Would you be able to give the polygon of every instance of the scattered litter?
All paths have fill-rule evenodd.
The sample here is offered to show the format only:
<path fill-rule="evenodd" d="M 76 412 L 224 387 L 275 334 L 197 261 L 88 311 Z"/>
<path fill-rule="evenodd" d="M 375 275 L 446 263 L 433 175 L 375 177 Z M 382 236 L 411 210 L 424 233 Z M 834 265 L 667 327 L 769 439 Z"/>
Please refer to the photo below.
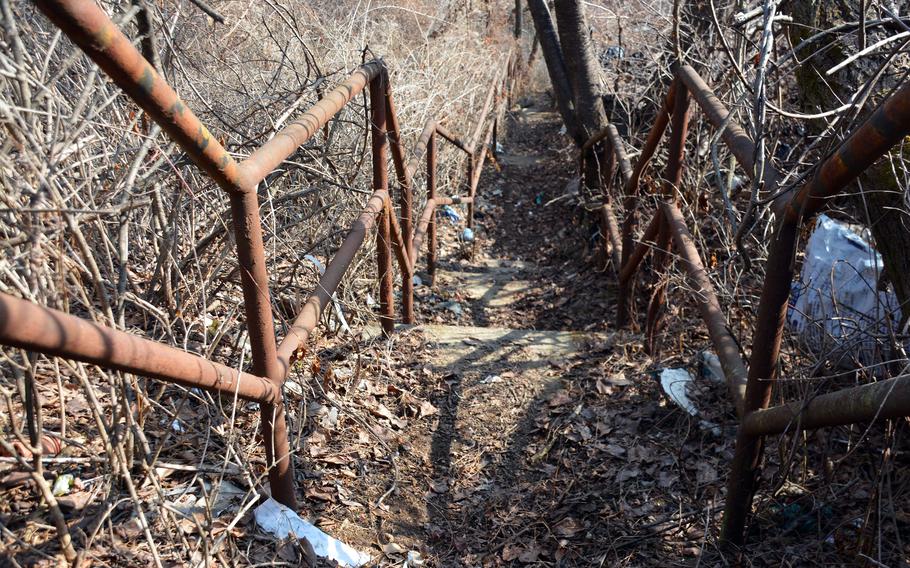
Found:
<path fill-rule="evenodd" d="M 423 285 L 423 281 L 422 280 L 418 275 L 414 275 L 412 279 L 413 284 L 416 288 Z"/>
<path fill-rule="evenodd" d="M 57 497 L 63 496 L 69 494 L 75 482 L 75 478 L 73 474 L 62 474 L 56 478 L 52 488 L 53 495 Z"/>
<path fill-rule="evenodd" d="M 876 340 L 887 336 L 887 320 L 889 315 L 895 323 L 901 319 L 894 292 L 878 290 L 878 279 L 883 269 L 881 257 L 866 239 L 856 233 L 847 225 L 820 214 L 815 228 L 807 243 L 804 260 L 799 281 L 793 283 L 788 323 L 806 347 L 815 355 L 839 357 L 841 364 L 848 366 L 855 361 L 862 365 L 871 365 L 883 360 L 882 345 L 889 342 Z"/>
<path fill-rule="evenodd" d="M 55 456 L 61 453 L 63 448 L 61 439 L 45 434 L 41 436 L 42 455 L 47 456 Z M 30 450 L 23 444 L 17 440 L 13 440 L 10 444 L 15 453 L 29 461 L 33 456 Z M 11 457 L 4 448 L 0 448 L 0 457 Z"/>
<path fill-rule="evenodd" d="M 561 135 L 565 135 L 567 132 L 565 125 L 562 125 L 559 131 L 560 136 Z"/>
<path fill-rule="evenodd" d="M 177 492 L 183 495 L 174 502 L 167 502 L 173 509 L 188 517 L 195 516 L 202 518 L 210 511 L 215 518 L 226 512 L 233 512 L 239 510 L 245 497 L 250 493 L 227 480 L 223 480 L 216 487 L 206 480 L 203 484 L 205 492 L 199 495 L 187 492 L 185 486 L 177 488 Z"/>
<path fill-rule="evenodd" d="M 334 429 L 338 422 L 338 410 L 336 407 L 332 406 L 325 411 L 322 415 L 320 419 L 320 424 L 323 428 L 330 429 Z"/>
<path fill-rule="evenodd" d="M 537 205 L 541 205 L 543 202 L 543 195 L 542 193 L 538 193 L 535 197 L 534 202 Z"/>
<path fill-rule="evenodd" d="M 678 405 L 693 417 L 697 416 L 698 412 L 697 408 L 688 396 L 687 388 L 689 383 L 693 382 L 694 378 L 687 370 L 680 368 L 674 369 L 663 369 L 660 373 L 660 380 L 662 388 L 667 395 Z M 719 426 L 711 422 L 704 420 L 699 420 L 699 424 L 704 428 L 719 436 L 721 434 L 721 430 Z"/>
<path fill-rule="evenodd" d="M 502 144 L 496 141 L 494 151 L 496 154 L 500 154 L 504 152 L 504 148 Z"/>
<path fill-rule="evenodd" d="M 502 379 L 500 375 L 488 375 L 480 381 L 480 384 L 492 384 L 502 382 Z"/>
<path fill-rule="evenodd" d="M 290 535 L 305 539 L 311 544 L 316 555 L 336 562 L 342 567 L 359 567 L 372 561 L 370 556 L 343 543 L 328 535 L 286 507 L 273 499 L 269 498 L 254 510 L 254 515 L 257 525 L 266 532 L 282 540 Z"/>
<path fill-rule="evenodd" d="M 607 61 L 614 60 L 620 60 L 625 58 L 625 51 L 623 46 L 609 46 L 604 50 L 601 53 L 599 58 L 602 65 L 605 65 Z"/>
<path fill-rule="evenodd" d="M 469 242 L 473 241 L 475 237 L 474 232 L 473 230 L 469 228 L 465 228 L 462 233 L 461 236 L 462 240 Z"/>
<path fill-rule="evenodd" d="M 726 381 L 724 372 L 720 361 L 717 355 L 709 351 L 701 351 L 698 355 L 699 364 L 701 377 L 723 385 Z"/>
<path fill-rule="evenodd" d="M 410 550 L 412 551 L 408 551 L 406 559 L 401 568 L 418 568 L 424 565 L 424 560 L 421 555 L 418 551 Z"/>
<path fill-rule="evenodd" d="M 185 426 L 181 425 L 178 419 L 174 419 L 171 424 L 171 428 L 175 433 L 180 434 L 185 433 L 186 431 Z"/>
<path fill-rule="evenodd" d="M 660 379 L 661 385 L 665 393 L 678 405 L 688 412 L 691 416 L 696 416 L 698 412 L 696 407 L 688 397 L 687 389 L 687 385 L 694 380 L 691 374 L 686 370 L 681 368 L 673 369 L 663 369 L 660 373 Z"/>
<path fill-rule="evenodd" d="M 373 308 L 376 304 L 376 302 L 374 298 L 368 293 L 366 295 L 365 301 L 367 306 Z"/>
<path fill-rule="evenodd" d="M 457 223 L 461 220 L 461 216 L 454 208 L 449 205 L 445 205 L 443 208 L 443 215 L 449 220 L 453 223 Z"/>

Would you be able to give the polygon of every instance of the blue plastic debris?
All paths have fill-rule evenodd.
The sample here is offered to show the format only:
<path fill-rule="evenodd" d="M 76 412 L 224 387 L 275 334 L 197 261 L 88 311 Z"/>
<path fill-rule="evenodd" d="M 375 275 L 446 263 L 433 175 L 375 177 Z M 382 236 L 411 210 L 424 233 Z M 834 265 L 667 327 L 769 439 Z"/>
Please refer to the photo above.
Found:
<path fill-rule="evenodd" d="M 461 238 L 465 241 L 469 242 L 473 241 L 475 237 L 474 232 L 473 230 L 469 228 L 465 228 L 462 233 Z"/>
<path fill-rule="evenodd" d="M 449 205 L 445 205 L 443 208 L 443 215 L 453 223 L 459 222 L 461 219 L 461 217 L 457 211 Z"/>

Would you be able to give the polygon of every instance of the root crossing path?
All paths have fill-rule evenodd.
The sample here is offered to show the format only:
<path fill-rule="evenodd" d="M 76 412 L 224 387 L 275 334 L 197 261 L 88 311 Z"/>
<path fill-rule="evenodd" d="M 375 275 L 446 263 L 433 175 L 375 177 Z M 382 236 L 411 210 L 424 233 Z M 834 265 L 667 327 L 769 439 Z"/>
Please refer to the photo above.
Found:
<path fill-rule="evenodd" d="M 712 551 L 704 534 L 714 534 L 722 505 L 720 467 L 733 451 L 728 444 L 731 413 L 720 386 L 701 384 L 698 404 L 713 407 L 714 416 L 694 419 L 662 394 L 655 362 L 644 354 L 639 335 L 611 330 L 614 313 L 614 279 L 598 268 L 596 218 L 579 207 L 572 150 L 561 136 L 559 116 L 547 109 L 518 105 L 509 114 L 508 134 L 496 159 L 483 171 L 475 246 L 446 239 L 436 286 L 418 287 L 419 321 L 429 322 L 414 329 L 427 342 L 423 360 L 415 363 L 438 381 L 428 394 L 436 413 L 413 430 L 398 457 L 396 491 L 384 500 L 378 523 L 379 534 L 406 550 L 419 550 L 433 566 L 609 566 L 688 565 Z M 684 367 L 690 361 L 665 359 L 660 366 Z M 446 228 L 451 238 L 460 228 Z"/>

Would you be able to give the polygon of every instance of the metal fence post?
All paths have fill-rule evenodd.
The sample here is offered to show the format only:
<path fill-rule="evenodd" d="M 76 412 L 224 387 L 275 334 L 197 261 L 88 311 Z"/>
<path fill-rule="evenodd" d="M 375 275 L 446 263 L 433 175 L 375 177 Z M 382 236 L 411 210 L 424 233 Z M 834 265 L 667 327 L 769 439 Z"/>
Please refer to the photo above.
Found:
<path fill-rule="evenodd" d="M 427 190 L 428 200 L 436 198 L 436 168 L 437 152 L 436 133 L 434 132 L 428 141 L 427 150 L 426 170 L 427 178 Z M 437 249 L 437 234 L 436 213 L 434 212 L 431 218 L 429 226 L 428 267 L 428 271 L 430 279 L 430 285 L 435 287 L 436 281 Z M 417 255 L 415 251 L 415 262 Z"/>
<path fill-rule="evenodd" d="M 279 386 L 284 382 L 284 372 L 277 360 L 277 349 L 268 283 L 268 279 L 257 195 L 254 191 L 231 192 L 230 199 L 249 339 L 252 352 L 252 374 L 265 377 Z M 283 400 L 275 404 L 260 403 L 261 417 L 261 429 L 268 467 L 268 474 L 272 496 L 278 501 L 292 509 L 296 508 L 293 470 Z"/>
<path fill-rule="evenodd" d="M 675 95 L 668 148 L 668 159 L 664 176 L 664 182 L 661 192 L 670 202 L 675 202 L 679 194 L 684 172 L 685 143 L 688 131 L 690 96 L 687 89 L 682 85 L 678 85 Z M 652 355 L 656 352 L 656 338 L 665 302 L 665 282 L 660 282 L 655 290 L 648 308 L 646 331 L 648 352 Z M 670 258 L 669 250 L 672 244 L 669 222 L 665 217 L 662 222 L 658 238 L 658 249 L 655 254 L 654 273 L 658 278 L 663 273 Z"/>
<path fill-rule="evenodd" d="M 381 190 L 388 191 L 388 165 L 387 161 L 388 149 L 385 83 L 385 73 L 381 74 L 370 81 L 369 93 L 371 112 L 372 172 L 373 191 Z M 391 245 L 391 224 L 390 217 L 393 213 L 387 201 L 379 216 L 376 241 L 377 249 L 377 265 L 379 285 L 380 323 L 384 334 L 387 338 L 394 330 L 393 275 Z"/>

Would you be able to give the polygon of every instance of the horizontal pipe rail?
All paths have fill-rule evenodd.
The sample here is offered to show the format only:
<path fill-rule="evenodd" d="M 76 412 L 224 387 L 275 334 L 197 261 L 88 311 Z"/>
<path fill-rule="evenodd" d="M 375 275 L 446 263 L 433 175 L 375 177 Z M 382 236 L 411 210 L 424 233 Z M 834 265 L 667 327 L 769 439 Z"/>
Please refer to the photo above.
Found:
<path fill-rule="evenodd" d="M 50 355 L 63 357 L 91 364 L 179 384 L 188 387 L 196 387 L 229 395 L 236 395 L 242 399 L 267 403 L 278 403 L 281 399 L 280 388 L 268 379 L 245 373 L 181 350 L 29 302 L 0 292 L 0 343 Z"/>
<path fill-rule="evenodd" d="M 752 348 L 744 408 L 746 415 L 769 406 L 778 363 L 791 284 L 794 277 L 794 258 L 801 225 L 822 209 L 829 199 L 841 192 L 864 171 L 910 133 L 910 83 L 892 95 L 822 163 L 811 179 L 800 188 L 783 208 L 766 263 L 766 278 L 762 287 Z M 727 502 L 720 541 L 739 545 L 743 542 L 745 525 L 750 506 L 762 453 L 762 438 L 748 433 L 740 427 L 728 482 Z"/>
<path fill-rule="evenodd" d="M 753 436 L 761 436 L 797 430 L 808 430 L 827 427 L 869 422 L 873 420 L 897 418 L 910 415 L 910 374 L 862 385 L 816 396 L 807 402 L 798 401 L 771 408 L 757 410 L 749 414 L 743 421 L 741 427 L 746 434 Z"/>
<path fill-rule="evenodd" d="M 408 162 L 406 170 L 409 177 L 412 179 L 420 165 L 421 161 L 425 158 L 429 141 L 438 130 L 438 128 L 435 120 L 430 119 L 426 121 L 425 126 L 418 139 L 412 154 L 412 156 Z"/>
<path fill-rule="evenodd" d="M 348 79 L 328 93 L 314 105 L 280 131 L 275 136 L 254 152 L 241 164 L 247 184 L 255 186 L 307 141 L 348 103 L 365 89 L 368 84 L 382 72 L 383 67 L 381 61 L 372 61 L 362 65 L 355 70 Z"/>
<path fill-rule="evenodd" d="M 322 275 L 315 289 L 291 325 L 285 337 L 278 346 L 278 359 L 286 377 L 298 351 L 304 347 L 311 333 L 318 323 L 320 317 L 340 283 L 342 278 L 364 241 L 368 232 L 375 226 L 377 216 L 386 205 L 388 198 L 388 191 L 380 190 L 373 193 L 363 211 L 353 224 L 349 232 Z"/>
<path fill-rule="evenodd" d="M 673 68 L 674 74 L 687 88 L 708 119 L 716 128 L 720 128 L 727 123 L 720 137 L 751 180 L 755 176 L 755 147 L 754 142 L 737 122 L 729 118 L 730 112 L 711 89 L 691 66 L 685 65 L 678 65 Z M 769 161 L 765 161 L 763 177 L 765 188 L 769 190 L 775 190 L 782 176 Z"/>
<path fill-rule="evenodd" d="M 36 4 L 49 19 L 56 25 L 81 49 L 183 149 L 196 165 L 208 174 L 226 192 L 239 192 L 249 187 L 238 164 L 184 103 L 177 94 L 145 59 L 94 0 L 36 0 Z"/>
<path fill-rule="evenodd" d="M 712 342 L 717 352 L 735 406 L 739 415 L 743 415 L 743 402 L 745 394 L 747 370 L 740 353 L 739 345 L 730 333 L 727 321 L 706 270 L 680 210 L 674 203 L 664 202 L 660 206 L 668 223 L 677 251 L 683 262 L 695 289 L 694 297 L 707 328 Z"/>

